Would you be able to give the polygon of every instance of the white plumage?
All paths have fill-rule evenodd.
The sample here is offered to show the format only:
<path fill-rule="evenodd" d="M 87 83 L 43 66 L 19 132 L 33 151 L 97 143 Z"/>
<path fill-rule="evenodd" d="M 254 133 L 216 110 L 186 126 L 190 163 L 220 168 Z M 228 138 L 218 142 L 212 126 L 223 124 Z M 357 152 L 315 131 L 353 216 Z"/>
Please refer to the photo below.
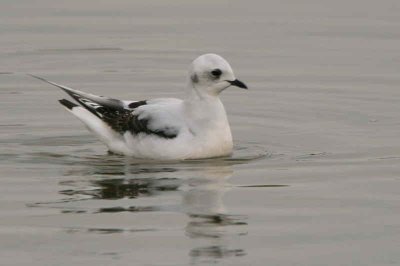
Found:
<path fill-rule="evenodd" d="M 188 93 L 184 99 L 166 98 L 155 99 L 144 101 L 123 101 L 101 96 L 86 93 L 57 84 L 36 76 L 35 77 L 58 87 L 66 92 L 81 105 L 76 104 L 64 99 L 60 101 L 67 109 L 85 124 L 87 128 L 91 131 L 105 144 L 111 152 L 139 158 L 165 160 L 193 159 L 226 156 L 231 155 L 233 147 L 231 131 L 223 104 L 219 98 L 219 94 L 225 89 L 233 85 L 242 88 L 247 88 L 245 84 L 236 79 L 228 62 L 218 55 L 212 54 L 205 54 L 194 60 L 191 65 L 189 71 Z"/>

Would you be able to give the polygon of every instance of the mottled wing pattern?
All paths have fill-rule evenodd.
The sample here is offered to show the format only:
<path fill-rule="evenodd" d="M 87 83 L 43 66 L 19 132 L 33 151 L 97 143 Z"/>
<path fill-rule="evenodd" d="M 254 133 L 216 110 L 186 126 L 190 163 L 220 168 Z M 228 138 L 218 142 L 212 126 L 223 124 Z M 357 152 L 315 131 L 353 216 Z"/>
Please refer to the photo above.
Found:
<path fill-rule="evenodd" d="M 175 138 L 177 135 L 177 131 L 171 130 L 171 128 L 157 129 L 150 129 L 148 126 L 152 118 L 139 118 L 139 115 L 134 115 L 133 112 L 137 107 L 148 104 L 144 101 L 133 102 L 128 106 L 133 109 L 117 108 L 98 104 L 88 99 L 83 98 L 79 95 L 74 94 L 73 98 L 77 100 L 81 105 L 94 114 L 98 117 L 118 133 L 123 134 L 128 131 L 134 134 L 144 133 L 150 135 L 156 135 L 160 137 L 167 138 Z"/>
<path fill-rule="evenodd" d="M 158 128 L 154 127 L 150 128 L 149 126 L 151 122 L 151 116 L 146 116 L 146 118 L 139 118 L 139 115 L 132 114 L 135 109 L 139 107 L 147 104 L 147 101 L 138 101 L 126 102 L 102 96 L 99 96 L 87 93 L 64 86 L 34 75 L 29 75 L 38 79 L 60 88 L 66 92 L 82 106 L 95 115 L 117 132 L 123 134 L 128 131 L 133 134 L 146 133 L 144 134 L 155 135 L 165 138 L 174 138 L 178 135 L 178 130 L 172 127 L 166 127 Z M 76 105 L 67 100 L 63 99 L 59 102 L 69 109 L 76 107 Z"/>
<path fill-rule="evenodd" d="M 132 111 L 127 109 L 119 110 L 114 109 L 114 110 L 105 107 L 101 107 L 96 110 L 101 115 L 101 119 L 109 125 L 113 129 L 121 134 L 123 134 L 128 131 L 134 134 L 144 133 L 150 135 L 156 135 L 160 137 L 167 138 L 175 138 L 177 135 L 176 131 L 172 131 L 168 128 L 162 129 L 158 129 L 154 130 L 149 128 L 149 124 L 152 118 L 140 119 L 138 115 L 134 115 Z M 141 105 L 145 105 L 147 103 L 145 101 L 141 101 Z"/>

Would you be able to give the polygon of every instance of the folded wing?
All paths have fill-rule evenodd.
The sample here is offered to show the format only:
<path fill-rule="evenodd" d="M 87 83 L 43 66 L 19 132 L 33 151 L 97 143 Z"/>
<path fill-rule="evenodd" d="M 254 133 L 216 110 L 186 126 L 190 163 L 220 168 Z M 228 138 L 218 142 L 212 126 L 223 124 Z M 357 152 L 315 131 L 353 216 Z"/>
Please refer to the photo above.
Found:
<path fill-rule="evenodd" d="M 158 137 L 170 139 L 177 137 L 180 130 L 180 121 L 179 117 L 174 117 L 174 114 L 170 112 L 168 113 L 163 112 L 164 107 L 178 104 L 180 100 L 176 99 L 168 99 L 148 101 L 123 101 L 111 98 L 87 93 L 58 84 L 37 76 L 31 75 L 33 77 L 62 89 L 82 106 L 110 127 L 116 132 L 122 135 L 129 132 L 135 135 L 142 134 L 158 136 Z M 77 105 L 63 98 L 60 103 L 70 110 L 78 106 Z"/>

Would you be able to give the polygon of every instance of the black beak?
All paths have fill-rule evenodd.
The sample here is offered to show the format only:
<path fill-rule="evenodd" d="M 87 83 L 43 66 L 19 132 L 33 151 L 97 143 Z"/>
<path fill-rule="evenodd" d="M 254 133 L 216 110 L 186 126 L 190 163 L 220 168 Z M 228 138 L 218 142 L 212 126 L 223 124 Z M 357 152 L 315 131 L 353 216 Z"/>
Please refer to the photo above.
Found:
<path fill-rule="evenodd" d="M 236 86 L 243 89 L 248 89 L 248 88 L 244 83 L 237 79 L 236 79 L 232 81 L 229 81 L 228 79 L 228 81 L 231 85 Z"/>

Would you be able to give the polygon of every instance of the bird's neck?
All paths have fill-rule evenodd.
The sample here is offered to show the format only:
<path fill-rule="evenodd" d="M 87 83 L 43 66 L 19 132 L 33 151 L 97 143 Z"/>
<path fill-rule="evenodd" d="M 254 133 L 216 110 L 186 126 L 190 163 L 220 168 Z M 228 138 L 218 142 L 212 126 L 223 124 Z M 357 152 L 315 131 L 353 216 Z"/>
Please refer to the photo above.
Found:
<path fill-rule="evenodd" d="M 185 106 L 186 111 L 189 111 L 192 115 L 199 114 L 199 116 L 206 116 L 210 114 L 218 114 L 222 113 L 226 116 L 224 107 L 218 95 L 210 94 L 205 90 L 196 88 L 190 88 L 184 100 Z"/>
<path fill-rule="evenodd" d="M 211 95 L 199 94 L 198 91 L 192 91 L 183 102 L 184 113 L 186 114 L 186 121 L 189 130 L 199 143 L 200 150 L 200 154 L 206 146 L 207 150 L 212 152 L 207 154 L 207 156 L 213 156 L 214 153 L 220 155 L 222 154 L 227 155 L 231 153 L 233 145 L 231 132 L 225 109 L 219 97 Z"/>
<path fill-rule="evenodd" d="M 219 97 L 218 96 L 201 93 L 197 90 L 192 90 L 192 92 L 188 95 L 184 101 L 185 112 L 190 118 L 192 125 L 193 129 L 198 130 L 202 128 L 209 130 L 226 130 L 230 131 L 229 125 L 225 109 Z"/>

